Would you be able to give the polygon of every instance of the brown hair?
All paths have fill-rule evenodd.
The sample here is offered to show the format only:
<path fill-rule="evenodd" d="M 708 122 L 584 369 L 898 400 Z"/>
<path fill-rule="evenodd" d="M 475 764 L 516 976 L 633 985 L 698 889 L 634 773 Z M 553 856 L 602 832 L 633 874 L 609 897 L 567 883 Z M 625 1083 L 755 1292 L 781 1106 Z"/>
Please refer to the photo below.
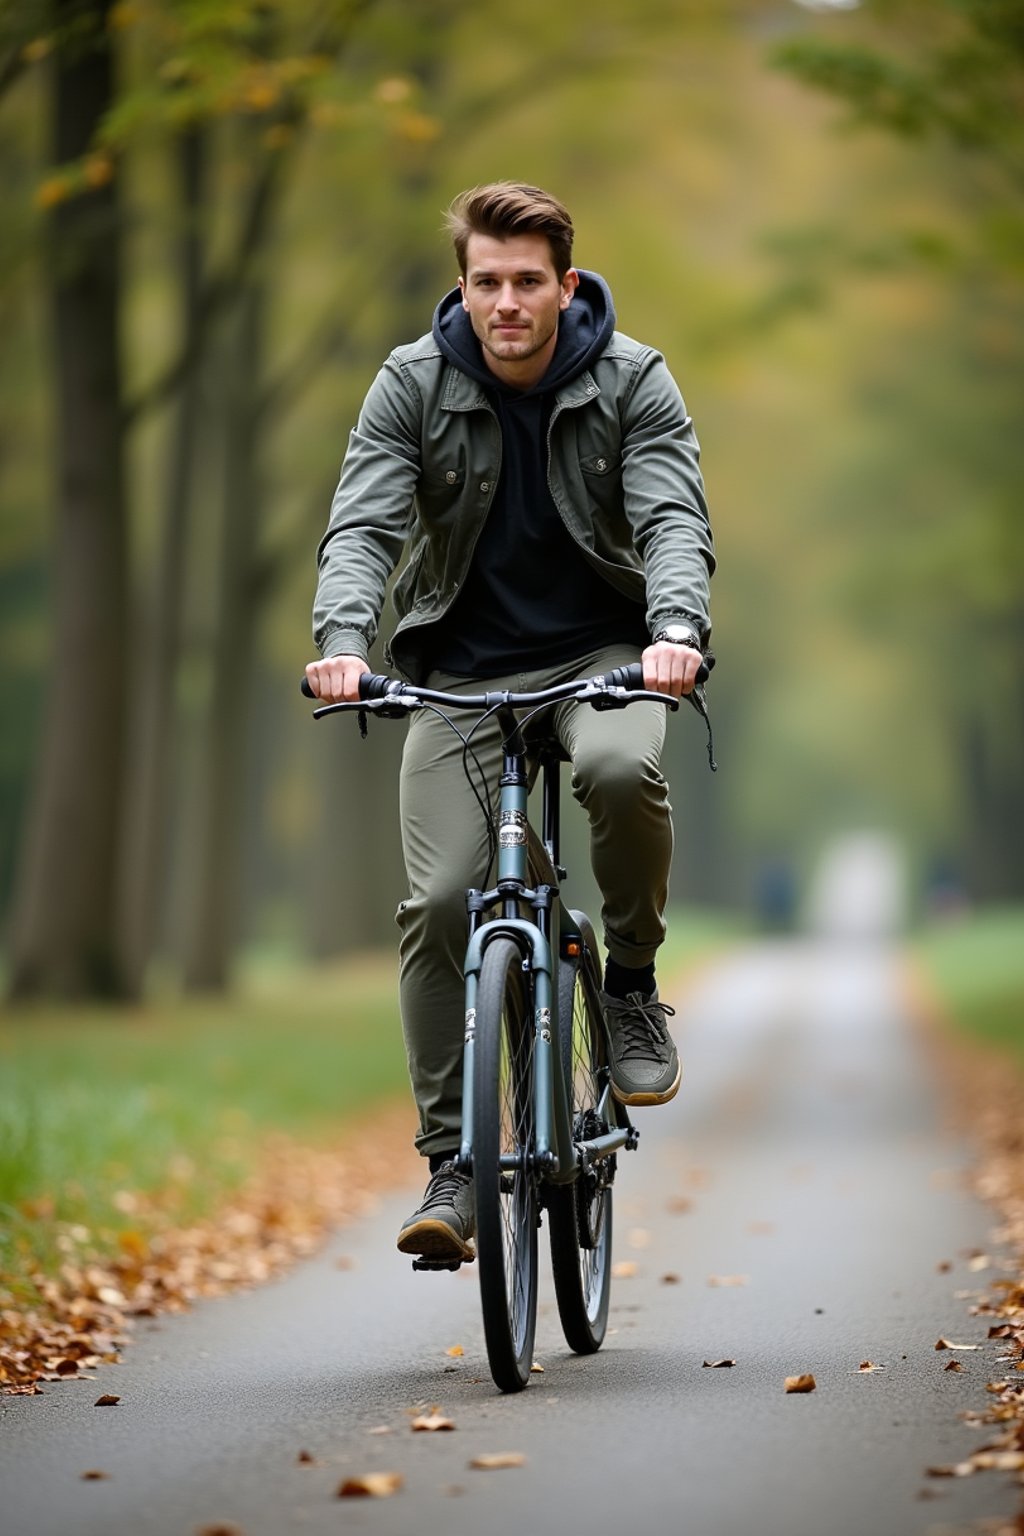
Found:
<path fill-rule="evenodd" d="M 471 233 L 484 234 L 501 240 L 518 234 L 538 233 L 547 237 L 557 277 L 561 280 L 572 263 L 573 226 L 568 210 L 550 194 L 529 184 L 503 181 L 466 190 L 454 199 L 445 216 L 446 226 L 451 236 L 461 272 L 465 277 L 467 244 Z"/>

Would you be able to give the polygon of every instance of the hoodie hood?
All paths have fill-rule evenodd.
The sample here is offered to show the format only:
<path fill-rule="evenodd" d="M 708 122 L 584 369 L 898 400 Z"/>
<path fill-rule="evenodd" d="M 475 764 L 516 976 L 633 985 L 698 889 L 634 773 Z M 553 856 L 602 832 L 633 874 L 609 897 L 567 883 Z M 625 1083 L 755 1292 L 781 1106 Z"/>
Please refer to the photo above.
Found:
<path fill-rule="evenodd" d="M 610 290 L 601 275 L 578 268 L 579 284 L 567 309 L 560 314 L 556 349 L 550 365 L 543 377 L 529 391 L 509 391 L 516 394 L 545 393 L 561 387 L 586 370 L 606 346 L 615 328 L 615 312 Z M 463 308 L 461 290 L 456 286 L 442 298 L 433 315 L 432 333 L 446 360 L 481 384 L 492 389 L 505 388 L 487 366 L 468 314 Z"/>

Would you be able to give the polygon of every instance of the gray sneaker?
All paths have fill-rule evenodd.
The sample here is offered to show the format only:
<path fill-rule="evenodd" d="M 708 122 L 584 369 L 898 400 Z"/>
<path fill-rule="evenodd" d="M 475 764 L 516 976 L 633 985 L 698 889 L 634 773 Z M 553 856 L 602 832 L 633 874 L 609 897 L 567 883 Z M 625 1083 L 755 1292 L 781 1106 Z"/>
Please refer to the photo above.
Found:
<path fill-rule="evenodd" d="M 656 990 L 648 996 L 634 991 L 624 1000 L 601 993 L 608 1030 L 613 1095 L 621 1103 L 640 1106 L 662 1104 L 672 1099 L 678 1090 L 682 1074 L 679 1058 L 666 1023 L 666 1016 L 674 1016 L 674 1009 L 660 1002 Z"/>
<path fill-rule="evenodd" d="M 475 1258 L 475 1252 L 469 1241 L 475 1233 L 475 1218 L 472 1177 L 457 1170 L 453 1161 L 445 1161 L 431 1177 L 422 1204 L 401 1226 L 397 1244 L 400 1252 L 438 1260 L 463 1260 Z"/>

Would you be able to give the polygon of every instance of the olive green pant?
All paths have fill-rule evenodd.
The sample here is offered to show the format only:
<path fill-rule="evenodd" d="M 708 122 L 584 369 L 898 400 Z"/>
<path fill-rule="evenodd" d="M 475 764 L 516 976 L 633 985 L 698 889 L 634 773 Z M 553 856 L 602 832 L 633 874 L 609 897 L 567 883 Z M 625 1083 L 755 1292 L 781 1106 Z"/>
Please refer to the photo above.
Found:
<path fill-rule="evenodd" d="M 488 844 L 485 819 L 464 774 L 462 741 L 429 709 L 411 716 L 403 757 L 400 794 L 401 827 L 409 896 L 399 907 L 401 1009 L 410 1074 L 420 1120 L 416 1144 L 423 1155 L 457 1149 L 460 1138 L 464 995 L 463 967 L 467 940 L 466 888 L 483 886 L 487 877 Z M 545 714 L 572 762 L 572 793 L 589 815 L 592 868 L 603 899 L 601 914 L 608 953 L 622 966 L 641 967 L 652 961 L 665 935 L 664 917 L 673 844 L 668 788 L 658 769 L 665 731 L 665 707 L 641 702 L 622 710 L 596 711 L 586 704 L 565 702 Z M 450 692 L 479 693 L 495 688 L 529 692 L 639 660 L 637 648 L 617 644 L 562 666 L 482 681 L 432 673 L 426 686 Z M 501 764 L 501 739 L 496 721 L 490 720 L 473 735 L 472 744 L 494 801 Z M 465 733 L 478 717 L 459 711 L 453 718 Z"/>

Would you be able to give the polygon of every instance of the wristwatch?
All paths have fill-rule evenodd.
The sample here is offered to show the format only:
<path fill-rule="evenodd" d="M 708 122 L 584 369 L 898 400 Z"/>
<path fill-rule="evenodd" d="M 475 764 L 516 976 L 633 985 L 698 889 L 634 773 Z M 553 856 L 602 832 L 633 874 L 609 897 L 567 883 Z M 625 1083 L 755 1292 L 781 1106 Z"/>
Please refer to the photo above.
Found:
<path fill-rule="evenodd" d="M 701 648 L 700 636 L 694 627 L 684 623 L 672 623 L 664 626 L 653 636 L 652 643 L 666 642 L 685 646 L 700 652 Z"/>

